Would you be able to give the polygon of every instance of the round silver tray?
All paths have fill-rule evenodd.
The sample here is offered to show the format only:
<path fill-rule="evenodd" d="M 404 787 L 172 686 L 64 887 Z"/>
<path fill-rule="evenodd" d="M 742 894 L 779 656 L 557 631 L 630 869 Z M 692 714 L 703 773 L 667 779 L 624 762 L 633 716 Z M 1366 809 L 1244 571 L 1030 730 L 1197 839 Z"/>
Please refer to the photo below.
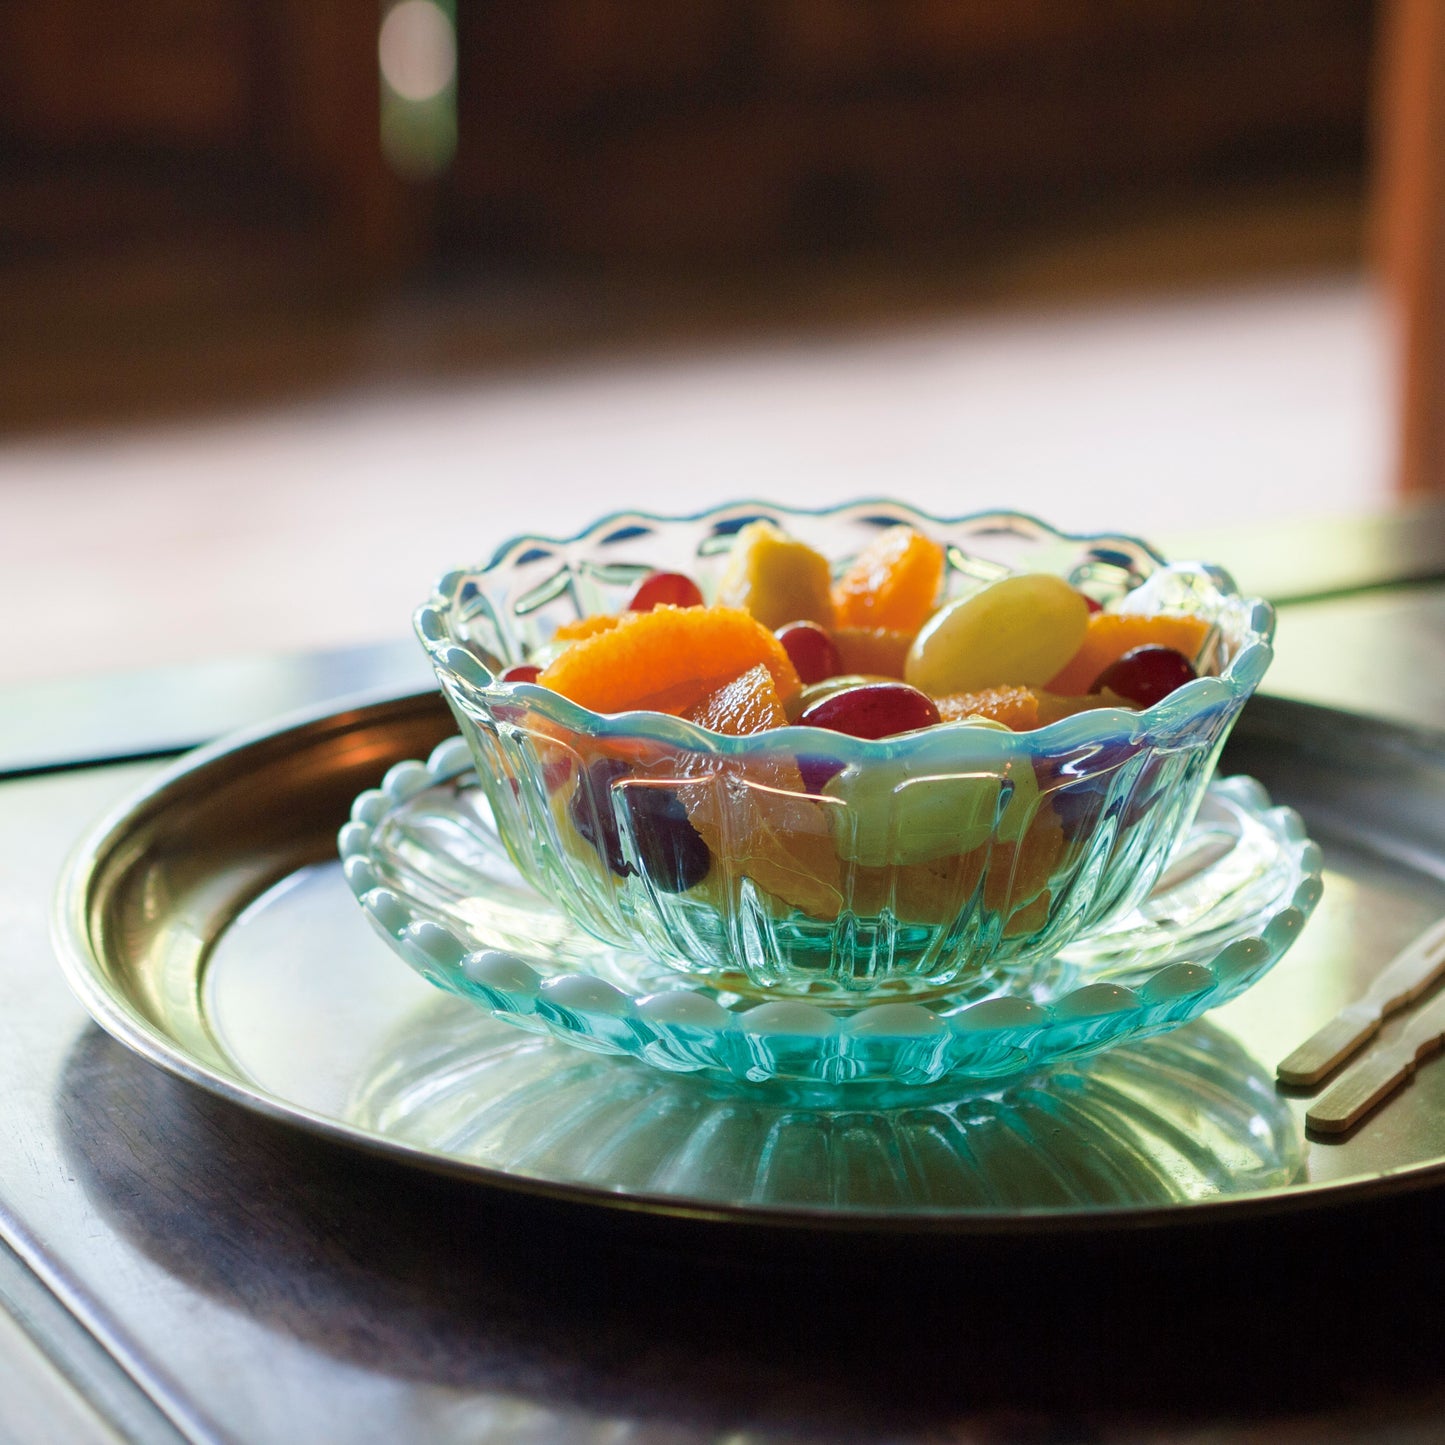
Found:
<path fill-rule="evenodd" d="M 1023 1234 L 1191 1223 L 1321 1205 L 1445 1179 L 1445 1068 L 1425 1071 L 1379 1114 L 1339 1141 L 1310 1139 L 1303 1122 L 1309 1098 L 1285 1096 L 1272 1084 L 1275 1062 L 1361 989 L 1397 948 L 1445 908 L 1445 740 L 1306 706 L 1258 698 L 1240 722 L 1231 753 L 1281 801 L 1299 809 L 1326 854 L 1325 896 L 1299 940 L 1271 974 L 1234 1002 L 1175 1032 L 998 1085 L 868 1086 L 746 1085 L 659 1073 L 637 1062 L 510 1030 L 421 982 L 373 934 L 343 881 L 333 842 L 353 797 L 399 761 L 425 755 L 451 728 L 438 697 L 420 694 L 292 721 L 231 739 L 184 758 L 97 827 L 73 855 L 58 900 L 56 939 L 71 985 L 98 1023 L 139 1055 L 248 1109 L 345 1144 L 498 1191 L 614 1211 L 769 1229 Z"/>

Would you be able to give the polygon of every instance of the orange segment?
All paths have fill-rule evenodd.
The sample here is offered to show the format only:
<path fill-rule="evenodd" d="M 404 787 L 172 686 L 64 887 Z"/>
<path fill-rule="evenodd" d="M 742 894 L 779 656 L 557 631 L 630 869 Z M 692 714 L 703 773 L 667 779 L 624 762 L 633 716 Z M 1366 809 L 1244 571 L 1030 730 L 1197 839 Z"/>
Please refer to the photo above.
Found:
<path fill-rule="evenodd" d="M 1083 644 L 1070 662 L 1046 684 L 1048 691 L 1061 694 L 1085 694 L 1105 669 L 1133 648 L 1146 645 L 1160 645 L 1173 648 L 1192 661 L 1199 655 L 1210 630 L 1210 623 L 1195 617 L 1099 612 L 1090 616 Z"/>
<path fill-rule="evenodd" d="M 887 529 L 861 551 L 833 588 L 833 603 L 838 626 L 880 629 L 916 634 L 935 608 L 943 575 L 944 548 L 906 525 Z"/>
<path fill-rule="evenodd" d="M 982 846 L 960 855 L 951 855 L 919 863 L 880 867 L 855 866 L 850 876 L 852 890 L 849 904 L 856 915 L 872 916 L 887 908 L 903 923 L 946 925 L 963 912 L 976 890 L 988 856 L 988 847 Z"/>
<path fill-rule="evenodd" d="M 622 620 L 621 616 L 609 614 L 598 614 L 559 624 L 553 636 L 553 641 L 576 641 L 588 638 L 616 627 Z"/>
<path fill-rule="evenodd" d="M 742 736 L 786 725 L 788 720 L 771 675 L 764 665 L 760 664 L 706 697 L 683 714 L 687 719 L 713 731 L 733 736 Z"/>
<path fill-rule="evenodd" d="M 1001 686 L 973 692 L 952 694 L 936 700 L 942 722 L 953 722 L 972 716 L 982 716 L 1000 723 L 1014 731 L 1029 731 L 1039 726 L 1039 693 L 1035 689 L 1023 686 Z"/>
<path fill-rule="evenodd" d="M 854 627 L 837 627 L 831 634 L 840 659 L 841 673 L 889 677 L 903 679 L 904 663 L 915 634 L 886 628 Z"/>
<path fill-rule="evenodd" d="M 840 866 L 822 806 L 806 794 L 802 774 L 792 761 L 780 759 L 718 760 L 706 781 L 678 790 L 691 821 L 728 877 L 745 877 L 789 907 L 795 907 L 815 917 L 834 918 L 841 907 Z M 735 737 L 787 724 L 787 718 L 770 673 L 761 664 L 716 691 L 686 713 L 690 721 Z"/>
<path fill-rule="evenodd" d="M 694 802 L 686 789 L 680 791 L 692 823 L 729 880 L 746 879 L 786 905 L 816 918 L 835 919 L 842 906 L 841 869 L 822 804 L 801 792 L 801 775 L 797 776 L 798 793 L 777 786 L 780 773 L 771 778 L 749 777 L 741 773 L 717 778 L 712 787 L 722 789 L 725 803 L 713 794 Z"/>
<path fill-rule="evenodd" d="M 1062 855 L 1064 844 L 1061 823 L 1051 806 L 1044 802 L 1030 821 L 1017 844 L 1000 844 L 994 849 L 984 887 L 984 901 L 987 907 L 999 913 L 1010 914 L 1036 898 L 1050 886 L 1052 873 Z"/>
<path fill-rule="evenodd" d="M 1002 937 L 1009 938 L 1028 936 L 1039 932 L 1048 924 L 1051 894 L 1046 890 L 1030 902 L 1015 910 L 1009 917 L 1002 931 Z"/>
<path fill-rule="evenodd" d="M 638 709 L 683 712 L 737 676 L 760 664 L 769 671 L 780 699 L 785 702 L 802 688 L 796 672 L 782 645 L 768 629 L 740 609 L 720 607 L 664 607 L 625 616 L 614 627 L 573 643 L 542 672 L 538 681 L 585 707 L 604 713 Z"/>
<path fill-rule="evenodd" d="M 715 861 L 714 879 L 732 888 L 744 878 L 787 906 L 819 918 L 835 918 L 842 907 L 841 870 L 823 804 L 806 793 L 802 774 L 792 760 L 780 759 L 716 759 L 701 773 L 690 767 L 695 779 L 677 789 L 692 824 L 707 845 Z"/>

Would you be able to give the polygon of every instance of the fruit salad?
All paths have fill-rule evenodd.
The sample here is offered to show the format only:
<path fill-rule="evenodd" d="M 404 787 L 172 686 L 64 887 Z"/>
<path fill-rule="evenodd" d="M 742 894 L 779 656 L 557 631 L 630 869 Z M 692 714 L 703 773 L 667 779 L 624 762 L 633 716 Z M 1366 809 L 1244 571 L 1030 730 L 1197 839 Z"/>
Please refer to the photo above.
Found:
<path fill-rule="evenodd" d="M 710 602 L 693 578 L 657 571 L 641 580 L 623 613 L 585 617 L 559 627 L 547 656 L 506 670 L 503 681 L 533 681 L 599 713 L 644 710 L 675 713 L 720 733 L 737 735 L 796 724 L 877 740 L 945 723 L 974 720 L 1024 732 L 1098 706 L 1146 708 L 1198 676 L 1210 643 L 1210 625 L 1200 617 L 1108 610 L 1066 581 L 1046 573 L 1017 573 L 975 586 L 942 602 L 945 547 L 908 525 L 890 527 L 836 573 L 829 560 L 767 520 L 741 528 Z"/>
<path fill-rule="evenodd" d="M 508 831 L 551 860 L 536 876 L 567 879 L 563 899 L 602 933 L 622 919 L 661 957 L 706 972 L 742 955 L 753 986 L 794 983 L 813 956 L 844 993 L 900 971 L 913 989 L 949 982 L 975 957 L 1057 944 L 1130 895 L 1142 870 L 1157 868 L 1173 814 L 1190 809 L 1212 761 L 1212 746 L 1181 749 L 1158 760 L 1137 739 L 1055 756 L 993 751 L 987 763 L 890 749 L 876 756 L 809 741 L 805 728 L 867 741 L 1034 731 L 1093 708 L 1144 710 L 1209 669 L 1214 629 L 1201 616 L 1130 610 L 1127 596 L 1106 607 L 1059 576 L 1021 571 L 945 589 L 946 546 L 912 525 L 885 528 L 856 554 L 835 562 L 768 520 L 745 524 L 707 581 L 661 569 L 642 576 L 620 610 L 567 620 L 525 660 L 500 672 L 502 687 L 517 698 L 513 736 L 525 736 L 537 766 L 513 770 L 509 792 L 493 796 Z M 540 687 L 598 714 L 669 713 L 724 739 L 774 735 L 780 746 L 744 754 L 726 747 L 668 750 L 641 739 L 586 736 L 526 709 Z"/>

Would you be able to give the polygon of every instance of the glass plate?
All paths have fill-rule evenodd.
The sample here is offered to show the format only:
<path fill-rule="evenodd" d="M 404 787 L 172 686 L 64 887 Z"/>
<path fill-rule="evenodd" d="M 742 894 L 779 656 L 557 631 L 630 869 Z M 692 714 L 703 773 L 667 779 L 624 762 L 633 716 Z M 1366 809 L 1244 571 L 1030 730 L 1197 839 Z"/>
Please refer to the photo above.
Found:
<path fill-rule="evenodd" d="M 878 1002 L 847 1011 L 804 1001 L 764 1002 L 726 985 L 709 985 L 588 936 L 539 896 L 518 874 L 495 830 L 463 740 L 443 743 L 427 760 L 393 766 L 380 787 L 360 794 L 338 839 L 346 880 L 374 926 L 407 962 L 434 985 L 470 1000 L 502 1021 L 597 1052 L 630 1055 L 665 1071 L 706 1073 L 735 1079 L 927 1084 L 949 1077 L 991 1081 L 1169 1030 L 1238 995 L 1262 976 L 1292 944 L 1320 896 L 1321 854 L 1293 810 L 1272 807 L 1261 786 L 1245 776 L 1213 781 L 1194 825 L 1152 895 L 1137 909 L 1001 989 L 996 978 L 925 1001 Z"/>

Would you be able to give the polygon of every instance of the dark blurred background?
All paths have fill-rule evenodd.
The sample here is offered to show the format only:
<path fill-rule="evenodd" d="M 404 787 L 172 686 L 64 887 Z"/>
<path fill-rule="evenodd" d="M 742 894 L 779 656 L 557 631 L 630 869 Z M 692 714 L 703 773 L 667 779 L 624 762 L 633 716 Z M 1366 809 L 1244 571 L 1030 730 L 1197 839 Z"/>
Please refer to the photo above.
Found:
<path fill-rule="evenodd" d="M 1434 0 L 375 0 L 47 0 L 0 6 L 0 622 L 0 684 L 74 670 L 64 638 L 83 637 L 87 671 L 399 639 L 432 578 L 520 531 L 566 532 L 621 506 L 680 511 L 750 494 L 811 506 L 887 492 L 943 513 L 1011 505 L 1077 528 L 1127 530 L 1192 547 L 1201 527 L 1229 544 L 1257 524 L 1383 509 L 1445 481 L 1445 3 Z"/>
<path fill-rule="evenodd" d="M 414 0 L 379 9 L 373 0 L 52 0 L 0 8 L 0 315 L 0 423 L 19 428 L 279 395 L 353 374 L 464 366 L 521 348 L 574 348 L 628 336 L 1038 297 L 1150 288 L 1359 263 L 1363 253 L 1377 14 L 1372 0 L 598 0 Z"/>

